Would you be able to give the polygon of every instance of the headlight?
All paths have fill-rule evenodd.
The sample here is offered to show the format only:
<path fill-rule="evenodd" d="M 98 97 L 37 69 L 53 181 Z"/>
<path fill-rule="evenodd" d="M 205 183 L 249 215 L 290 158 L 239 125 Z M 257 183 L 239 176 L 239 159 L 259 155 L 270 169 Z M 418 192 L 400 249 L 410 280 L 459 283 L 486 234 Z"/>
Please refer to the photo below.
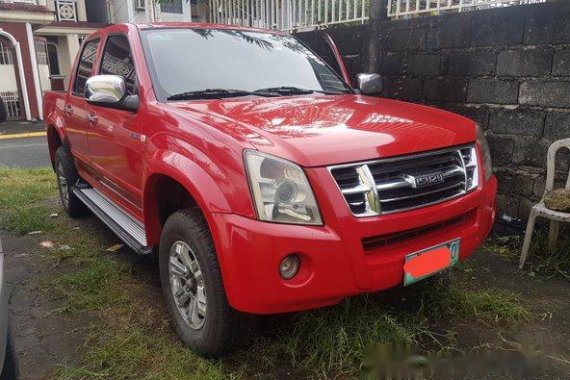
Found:
<path fill-rule="evenodd" d="M 476 128 L 477 130 L 477 141 L 481 149 L 485 179 L 488 181 L 492 174 L 492 163 L 490 150 L 487 139 L 481 127 L 478 124 Z"/>
<path fill-rule="evenodd" d="M 252 150 L 246 150 L 244 154 L 248 177 L 257 214 L 260 220 L 285 223 L 300 224 L 322 225 L 322 221 L 315 198 L 309 183 L 302 169 L 297 165 L 289 161 Z"/>

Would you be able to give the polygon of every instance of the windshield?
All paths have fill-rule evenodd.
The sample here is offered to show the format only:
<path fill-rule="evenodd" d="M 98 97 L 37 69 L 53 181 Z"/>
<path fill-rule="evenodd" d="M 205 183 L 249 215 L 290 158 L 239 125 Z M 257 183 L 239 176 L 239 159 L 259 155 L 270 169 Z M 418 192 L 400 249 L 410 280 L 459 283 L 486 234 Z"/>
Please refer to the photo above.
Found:
<path fill-rule="evenodd" d="M 293 95 L 303 93 L 298 90 L 308 90 L 325 93 L 351 92 L 350 88 L 319 58 L 296 39 L 290 36 L 258 32 L 218 29 L 149 29 L 141 32 L 144 49 L 157 97 L 161 101 L 168 99 L 182 99 L 181 95 L 194 92 L 192 99 L 198 98 L 195 93 L 216 88 L 216 94 L 224 94 L 220 90 L 251 92 L 272 89 L 280 95 Z M 275 89 L 285 88 L 289 91 L 280 92 Z"/>

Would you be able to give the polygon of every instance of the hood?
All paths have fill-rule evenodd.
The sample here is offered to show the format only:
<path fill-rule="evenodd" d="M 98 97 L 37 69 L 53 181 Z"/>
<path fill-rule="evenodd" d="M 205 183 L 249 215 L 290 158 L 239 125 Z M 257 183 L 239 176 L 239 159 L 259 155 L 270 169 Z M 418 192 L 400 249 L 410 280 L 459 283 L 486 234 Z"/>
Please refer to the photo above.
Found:
<path fill-rule="evenodd" d="M 210 124 L 243 141 L 247 142 L 246 146 L 293 161 L 303 166 L 311 167 L 360 161 L 425 151 L 473 142 L 477 138 L 473 121 L 455 114 L 429 107 L 386 99 L 356 95 L 324 95 L 265 98 L 237 98 L 211 101 L 195 101 L 168 103 L 180 111 L 189 111 L 193 114 L 199 114 L 202 119 L 210 120 Z"/>

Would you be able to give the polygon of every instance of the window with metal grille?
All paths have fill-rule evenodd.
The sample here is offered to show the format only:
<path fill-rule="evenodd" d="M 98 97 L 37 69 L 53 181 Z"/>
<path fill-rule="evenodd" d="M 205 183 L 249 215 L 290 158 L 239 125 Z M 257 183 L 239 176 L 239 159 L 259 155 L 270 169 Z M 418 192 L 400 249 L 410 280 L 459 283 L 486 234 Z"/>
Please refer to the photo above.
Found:
<path fill-rule="evenodd" d="M 123 35 L 113 35 L 108 38 L 106 43 L 100 70 L 101 75 L 102 74 L 118 75 L 124 77 L 130 94 L 136 93 L 136 75 L 130 47 L 127 37 Z"/>
<path fill-rule="evenodd" d="M 18 92 L 7 91 L 9 92 L 0 92 L 0 96 L 4 103 L 6 109 L 7 115 L 7 120 L 17 120 L 22 118 L 22 111 L 19 97 Z"/>
<path fill-rule="evenodd" d="M 1 41 L 0 42 L 0 65 L 13 65 L 13 60 L 11 52 L 8 46 Z"/>
<path fill-rule="evenodd" d="M 96 56 L 99 40 L 97 39 L 86 43 L 81 54 L 80 60 L 77 71 L 76 78 L 73 91 L 75 95 L 84 96 L 85 88 L 85 84 L 88 78 L 91 76 L 95 58 Z"/>
<path fill-rule="evenodd" d="M 183 12 L 182 4 L 182 0 L 172 0 L 170 1 L 161 3 L 160 8 L 162 12 L 167 13 L 175 13 L 182 14 Z"/>
<path fill-rule="evenodd" d="M 48 65 L 47 46 L 45 40 L 39 39 L 35 39 L 34 43 L 35 43 L 36 54 L 37 62 L 38 65 Z"/>

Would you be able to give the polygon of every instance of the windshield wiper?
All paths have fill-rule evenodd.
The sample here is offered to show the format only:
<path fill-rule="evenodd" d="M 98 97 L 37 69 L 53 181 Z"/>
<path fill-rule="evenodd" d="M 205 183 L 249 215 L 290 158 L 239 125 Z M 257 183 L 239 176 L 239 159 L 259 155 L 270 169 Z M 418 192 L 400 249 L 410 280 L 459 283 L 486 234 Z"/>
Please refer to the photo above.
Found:
<path fill-rule="evenodd" d="M 226 89 L 219 89 L 209 89 L 194 91 L 183 92 L 169 96 L 166 100 L 178 100 L 201 99 L 219 99 L 223 98 L 244 96 L 251 95 L 258 95 L 246 90 Z"/>
<path fill-rule="evenodd" d="M 296 87 L 288 86 L 281 86 L 279 87 L 274 87 L 264 88 L 253 91 L 255 93 L 276 93 L 280 95 L 293 95 L 310 94 L 315 91 Z"/>
<path fill-rule="evenodd" d="M 329 95 L 336 94 L 334 95 L 346 93 L 344 92 L 328 91 L 322 90 L 308 89 L 300 88 L 292 86 L 282 86 L 278 87 L 263 88 L 253 91 L 254 94 L 265 94 L 276 93 L 280 95 L 298 95 L 311 94 L 316 92 Z"/>
<path fill-rule="evenodd" d="M 246 96 L 250 95 L 272 97 L 283 95 L 298 95 L 311 94 L 316 92 L 326 94 L 341 94 L 344 92 L 333 92 L 321 90 L 316 90 L 306 89 L 290 86 L 283 86 L 279 87 L 273 87 L 258 89 L 254 91 L 218 88 L 184 92 L 172 95 L 167 98 L 167 100 L 179 100 L 202 99 L 220 99 L 224 98 Z"/>

